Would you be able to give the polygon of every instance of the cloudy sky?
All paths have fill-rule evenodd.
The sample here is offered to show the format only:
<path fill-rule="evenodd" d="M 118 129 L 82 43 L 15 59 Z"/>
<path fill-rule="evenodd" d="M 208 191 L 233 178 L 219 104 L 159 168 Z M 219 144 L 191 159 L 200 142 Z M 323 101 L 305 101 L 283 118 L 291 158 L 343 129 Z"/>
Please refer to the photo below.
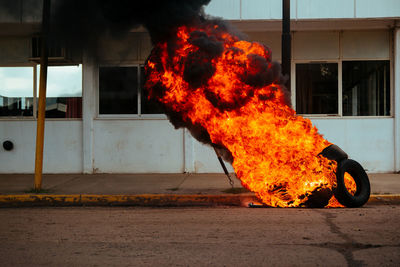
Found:
<path fill-rule="evenodd" d="M 48 71 L 47 92 L 47 97 L 59 97 L 82 96 L 82 65 L 77 66 L 65 66 L 49 67 Z M 34 67 L 0 67 L 0 95 L 8 97 L 33 97 L 33 79 Z M 38 66 L 37 77 L 38 75 L 37 82 L 39 85 L 39 73 L 40 67 Z"/>

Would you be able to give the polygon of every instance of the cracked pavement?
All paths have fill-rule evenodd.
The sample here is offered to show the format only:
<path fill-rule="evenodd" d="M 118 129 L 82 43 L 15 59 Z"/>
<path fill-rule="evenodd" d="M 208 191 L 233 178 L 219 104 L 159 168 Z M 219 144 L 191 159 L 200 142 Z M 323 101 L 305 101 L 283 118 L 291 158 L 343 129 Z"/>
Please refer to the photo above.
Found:
<path fill-rule="evenodd" d="M 367 205 L 358 209 L 287 209 L 269 208 L 255 209 L 239 207 L 193 208 L 159 208 L 103 207 L 32 208 L 0 209 L 0 261 L 3 266 L 131 266 L 135 265 L 146 266 L 162 265 L 175 266 L 397 266 L 400 261 L 400 205 Z"/>

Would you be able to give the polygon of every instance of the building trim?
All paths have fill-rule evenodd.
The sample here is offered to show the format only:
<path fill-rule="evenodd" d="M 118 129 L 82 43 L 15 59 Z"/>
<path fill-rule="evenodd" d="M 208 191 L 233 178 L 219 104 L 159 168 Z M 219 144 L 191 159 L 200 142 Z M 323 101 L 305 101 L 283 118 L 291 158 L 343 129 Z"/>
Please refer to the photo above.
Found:
<path fill-rule="evenodd" d="M 93 150 L 94 142 L 94 129 L 93 120 L 96 114 L 96 97 L 94 97 L 97 93 L 98 83 L 96 77 L 95 67 L 96 65 L 94 61 L 91 57 L 84 53 L 83 58 L 83 62 L 82 66 L 83 70 L 82 79 L 83 86 L 82 99 L 82 115 L 83 125 L 82 129 L 83 161 L 83 173 L 87 173 L 89 174 L 94 172 L 94 148 Z"/>
<path fill-rule="evenodd" d="M 400 28 L 396 28 L 394 31 L 394 102 L 394 118 L 395 116 L 394 123 L 394 162 L 395 172 L 400 172 Z"/>
<path fill-rule="evenodd" d="M 310 20 L 306 19 L 300 20 L 291 19 L 291 31 L 313 31 L 324 30 L 322 31 L 331 30 L 362 30 L 387 29 L 394 28 L 399 22 L 399 18 L 369 19 L 358 19 L 314 19 Z M 275 31 L 280 32 L 282 23 L 281 20 L 231 20 L 230 22 L 240 30 L 245 32 L 260 31 Z"/>

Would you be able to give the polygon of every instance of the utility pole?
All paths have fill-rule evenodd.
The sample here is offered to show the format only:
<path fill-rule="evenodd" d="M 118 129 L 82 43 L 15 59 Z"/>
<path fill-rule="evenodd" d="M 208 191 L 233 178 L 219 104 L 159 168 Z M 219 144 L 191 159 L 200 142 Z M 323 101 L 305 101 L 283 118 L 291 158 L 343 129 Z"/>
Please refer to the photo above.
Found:
<path fill-rule="evenodd" d="M 285 85 L 290 92 L 290 85 L 291 63 L 291 45 L 290 22 L 290 0 L 282 0 L 282 44 L 282 48 L 281 50 L 282 54 L 281 58 L 282 62 L 281 67 L 282 65 L 282 74 L 288 78 L 288 79 L 285 84 Z"/>
<path fill-rule="evenodd" d="M 40 65 L 39 88 L 39 99 L 38 103 L 37 126 L 36 144 L 35 165 L 34 188 L 37 192 L 41 190 L 42 182 L 43 157 L 44 143 L 45 110 L 46 104 L 46 90 L 47 76 L 48 56 L 47 37 L 49 29 L 50 5 L 50 0 L 43 0 L 42 28 L 41 41 L 41 52 Z"/>

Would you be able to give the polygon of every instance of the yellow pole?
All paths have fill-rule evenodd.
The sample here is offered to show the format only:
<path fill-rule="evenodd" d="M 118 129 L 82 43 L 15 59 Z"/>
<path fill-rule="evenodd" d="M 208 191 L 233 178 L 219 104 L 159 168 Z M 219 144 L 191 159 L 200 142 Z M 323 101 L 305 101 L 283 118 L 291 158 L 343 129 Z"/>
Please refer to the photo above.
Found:
<path fill-rule="evenodd" d="M 48 27 L 50 8 L 50 0 L 44 0 L 43 5 L 42 29 L 41 44 L 40 72 L 39 83 L 39 100 L 38 104 L 37 125 L 36 146 L 35 165 L 34 190 L 41 190 L 42 182 L 43 155 L 44 141 L 45 112 L 46 102 L 46 93 L 47 71 L 48 62 L 47 47 L 47 37 Z"/>

